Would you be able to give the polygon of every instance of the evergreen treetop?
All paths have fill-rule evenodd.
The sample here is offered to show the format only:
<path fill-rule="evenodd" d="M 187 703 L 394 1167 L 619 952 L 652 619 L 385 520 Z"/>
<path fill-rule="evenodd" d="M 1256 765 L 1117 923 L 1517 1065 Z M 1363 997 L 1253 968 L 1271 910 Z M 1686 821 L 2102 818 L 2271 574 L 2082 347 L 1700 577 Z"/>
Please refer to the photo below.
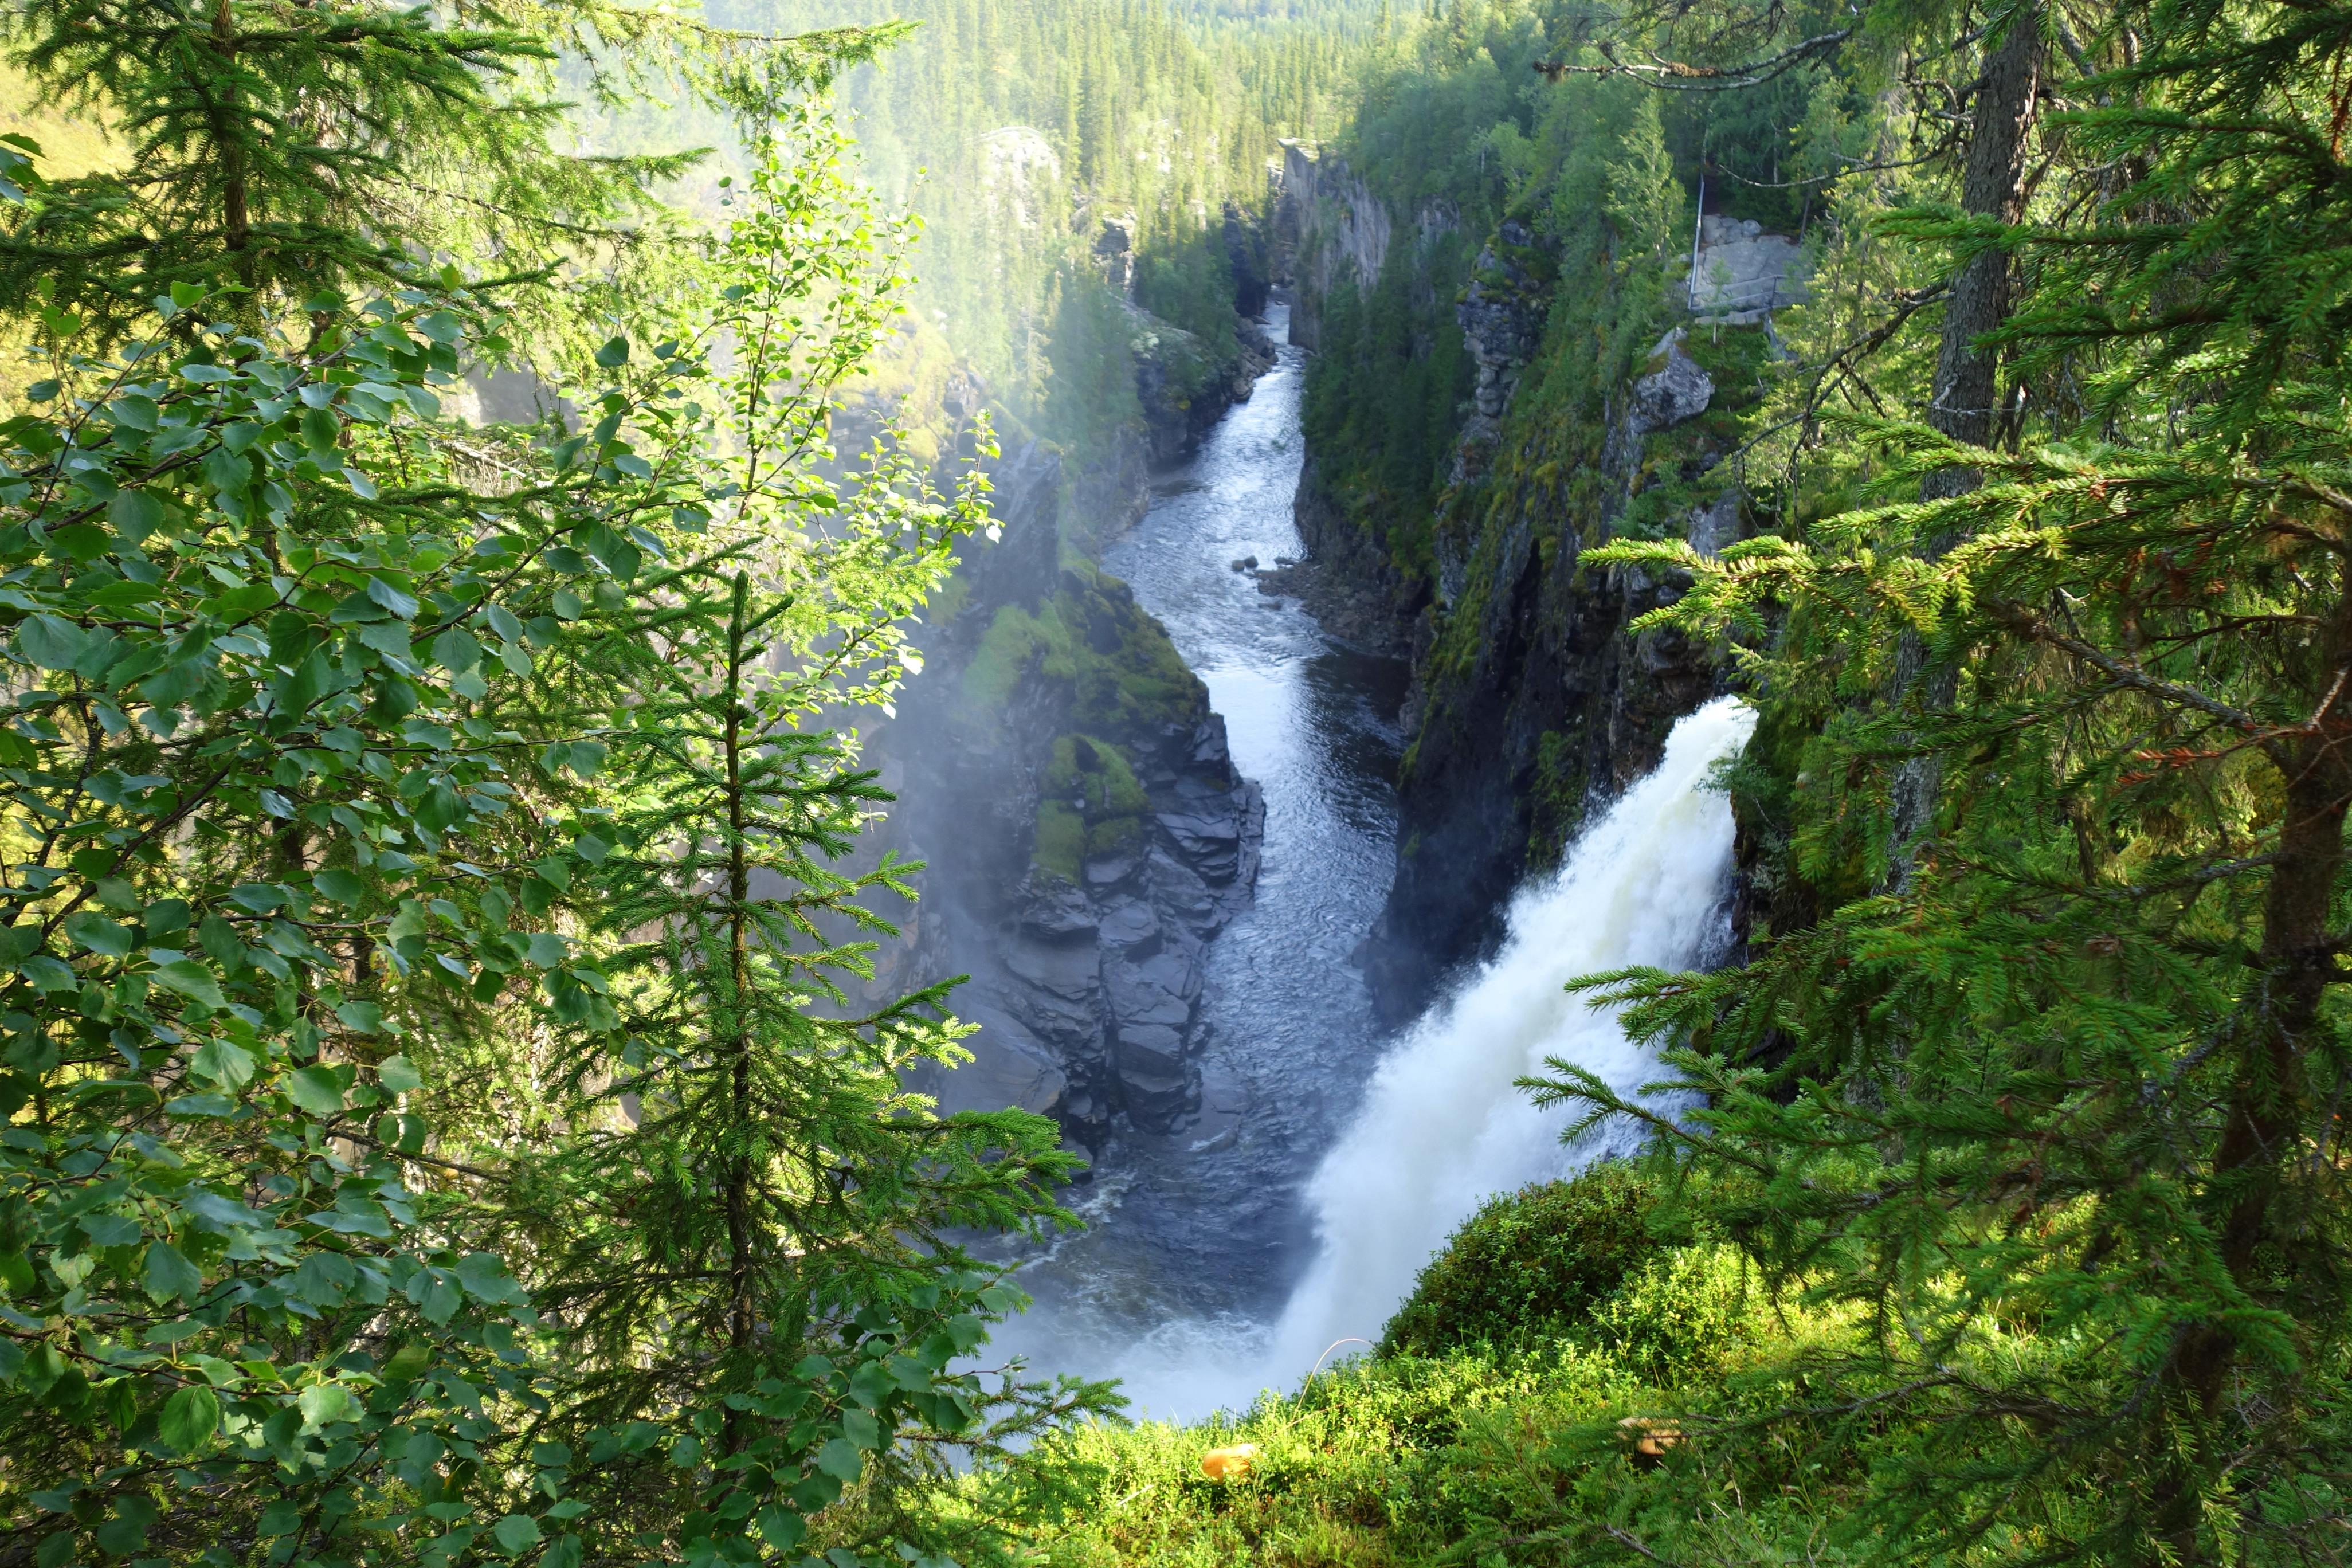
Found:
<path fill-rule="evenodd" d="M 511 287 L 570 273 L 576 298 L 526 291 L 518 301 L 539 331 L 644 294 L 643 274 L 676 270 L 678 243 L 656 189 L 693 167 L 709 149 L 669 148 L 625 155 L 592 152 L 561 89 L 567 78 L 608 107 L 660 85 L 754 120 L 782 94 L 816 86 L 895 39 L 898 28 L 839 28 L 788 39 L 730 33 L 655 10 L 609 4 L 406 9 L 367 3 L 293 4 L 284 0 L 24 0 L 0 15 L 0 41 L 37 85 L 101 121 L 126 144 L 124 167 L 46 182 L 0 231 L 0 290 L 117 331 L 173 285 L 227 278 L 247 292 L 249 321 L 285 322 L 318 290 L 396 288 L 412 267 L 454 265 L 478 281 Z M 566 337 L 565 353 L 593 345 L 580 328 Z"/>

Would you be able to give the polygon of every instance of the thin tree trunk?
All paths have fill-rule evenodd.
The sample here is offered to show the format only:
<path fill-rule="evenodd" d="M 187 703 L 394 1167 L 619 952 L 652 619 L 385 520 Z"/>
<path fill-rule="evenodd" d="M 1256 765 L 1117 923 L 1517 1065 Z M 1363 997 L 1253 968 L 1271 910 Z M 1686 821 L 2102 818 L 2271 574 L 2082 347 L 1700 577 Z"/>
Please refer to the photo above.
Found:
<path fill-rule="evenodd" d="M 2045 53 L 2038 5 L 2021 5 L 1997 47 L 1987 57 L 1973 121 L 1961 195 L 1961 206 L 1968 215 L 2015 225 L 2023 216 L 2026 153 L 2037 111 Z M 1947 436 L 1979 447 L 1988 443 L 1993 427 L 1998 376 L 1998 352 L 1979 341 L 2004 324 L 2011 306 L 2011 267 L 2006 251 L 1990 248 L 1970 258 L 1952 281 L 1927 422 Z M 1953 468 L 1930 476 L 1923 484 L 1923 499 L 1933 500 L 1966 493 L 1981 481 L 1974 468 Z"/>
<path fill-rule="evenodd" d="M 2266 890 L 2256 982 L 2242 1006 L 2244 1041 L 2211 1173 L 2217 1196 L 2227 1205 L 2218 1225 L 2223 1259 L 2238 1287 L 2252 1291 L 2284 1176 L 2301 1144 L 2305 1054 L 2318 1024 L 2326 989 L 2339 979 L 2329 918 L 2334 894 L 2346 865 L 2345 828 L 2352 805 L 2352 565 L 2344 565 L 2323 659 L 2313 666 L 2312 719 L 2273 755 L 2284 785 L 2276 865 Z M 2205 1324 L 2183 1336 L 2175 1368 L 2195 1410 L 2209 1420 L 2218 1414 L 2240 1342 L 2221 1324 Z M 2199 1489 L 2185 1459 L 2158 1499 L 2158 1529 L 2179 1563 L 2200 1562 Z"/>
<path fill-rule="evenodd" d="M 241 131 L 235 123 L 237 99 L 232 86 L 215 119 L 215 141 L 223 171 L 224 244 L 236 261 L 239 280 L 249 288 L 255 286 L 256 275 L 250 254 L 251 230 L 247 179 Z M 225 69 L 234 69 L 239 45 L 230 0 L 215 0 L 212 26 L 214 48 L 221 55 Z"/>
<path fill-rule="evenodd" d="M 2026 154 L 2038 108 L 2045 53 L 2038 3 L 2023 0 L 2008 20 L 2007 30 L 1986 58 L 1972 123 L 1961 195 L 1964 212 L 2013 225 L 2023 216 Z M 1989 249 L 1970 258 L 1952 280 L 1927 421 L 1952 438 L 1983 447 L 1992 433 L 1998 386 L 1998 352 L 1979 341 L 2003 324 L 2012 304 L 2009 258 L 2003 249 Z M 1916 845 L 1933 821 L 1940 793 L 1940 769 L 1932 756 L 1921 755 L 1900 763 L 1890 786 L 1892 883 L 1898 888 L 1909 885 Z M 1927 712 L 1948 711 L 1957 698 L 1958 669 L 1948 660 L 1930 664 L 1921 637 L 1906 630 L 1898 644 L 1891 690 L 1898 703 L 1916 686 Z M 1982 478 L 1974 468 L 1953 468 L 1932 473 L 1921 483 L 1922 500 L 1948 499 L 1976 489 Z M 1958 541 L 1948 535 L 1928 542 L 1927 558 L 1940 558 Z"/>
<path fill-rule="evenodd" d="M 751 1158 L 747 1143 L 752 1118 L 748 912 L 750 890 L 748 860 L 744 841 L 747 819 L 741 768 L 745 710 L 742 700 L 749 576 L 739 573 L 735 579 L 729 637 L 724 742 L 729 831 L 728 889 L 729 957 L 732 1037 L 729 1043 L 731 1149 L 729 1161 L 726 1198 L 730 1254 L 729 1342 L 738 1353 L 751 1349 L 754 1333 L 751 1215 Z M 737 1411 L 727 1409 L 725 1442 L 730 1452 L 740 1447 Z"/>

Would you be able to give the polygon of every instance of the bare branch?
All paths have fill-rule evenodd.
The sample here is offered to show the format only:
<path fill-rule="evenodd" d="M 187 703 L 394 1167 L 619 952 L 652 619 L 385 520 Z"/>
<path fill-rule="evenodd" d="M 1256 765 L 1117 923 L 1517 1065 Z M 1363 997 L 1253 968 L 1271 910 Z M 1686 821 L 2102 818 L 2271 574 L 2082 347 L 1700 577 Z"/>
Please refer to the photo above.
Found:
<path fill-rule="evenodd" d="M 2011 602 L 1989 599 L 1982 602 L 1984 609 L 2019 633 L 2070 653 L 2102 670 L 2119 685 L 2146 693 L 2166 702 L 2202 712 L 2267 744 L 2278 731 L 2252 714 L 2187 687 L 2158 678 L 2078 638 L 2061 632 L 2021 605 Z"/>
<path fill-rule="evenodd" d="M 1808 60 L 1834 50 L 1859 29 L 1851 26 L 1832 33 L 1814 36 L 1769 58 L 1735 67 L 1709 67 L 1651 56 L 1651 63 L 1628 63 L 1619 60 L 1610 42 L 1597 43 L 1597 50 L 1609 63 L 1603 66 L 1571 66 L 1564 62 L 1533 61 L 1532 68 L 1555 83 L 1569 75 L 1622 75 L 1659 89 L 1712 91 L 1742 89 L 1771 80 Z"/>

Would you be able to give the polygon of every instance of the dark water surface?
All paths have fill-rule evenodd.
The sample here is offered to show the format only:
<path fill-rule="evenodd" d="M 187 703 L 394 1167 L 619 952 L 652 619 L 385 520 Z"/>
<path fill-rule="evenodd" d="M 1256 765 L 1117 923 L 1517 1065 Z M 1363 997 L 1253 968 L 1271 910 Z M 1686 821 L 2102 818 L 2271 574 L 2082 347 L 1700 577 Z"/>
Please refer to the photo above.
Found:
<path fill-rule="evenodd" d="M 1393 723 L 1408 675 L 1402 664 L 1337 647 L 1297 602 L 1265 595 L 1231 562 L 1254 555 L 1265 567 L 1302 552 L 1291 512 L 1303 452 L 1298 421 L 1304 353 L 1286 344 L 1249 400 L 1225 416 L 1192 463 L 1161 478 L 1150 513 L 1107 551 L 1105 563 L 1161 622 L 1227 721 L 1234 763 L 1265 793 L 1264 858 L 1254 904 L 1209 945 L 1204 1001 L 1203 1112 L 1194 1124 L 1168 1137 L 1124 1133 L 1100 1153 L 1091 1193 L 1080 1193 L 1088 1230 L 1048 1248 L 1021 1277 L 1038 1305 L 996 1338 L 1041 1369 L 1122 1377 L 1143 1409 L 1192 1415 L 1247 1394 L 1212 1368 L 1231 1366 L 1280 1307 L 1313 1247 L 1299 1191 L 1359 1100 L 1383 1044 L 1353 952 L 1368 933 L 1392 879 L 1395 815 L 1392 779 L 1401 742 Z M 1286 335 L 1287 307 L 1276 302 L 1265 324 L 1277 343 Z"/>

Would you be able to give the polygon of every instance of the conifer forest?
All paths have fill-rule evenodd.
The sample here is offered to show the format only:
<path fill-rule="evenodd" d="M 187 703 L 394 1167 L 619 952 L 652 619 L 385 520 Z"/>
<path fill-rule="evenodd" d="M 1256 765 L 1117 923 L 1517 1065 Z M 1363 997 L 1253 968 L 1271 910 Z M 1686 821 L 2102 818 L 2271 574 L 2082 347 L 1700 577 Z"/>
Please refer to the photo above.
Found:
<path fill-rule="evenodd" d="M 2352 1564 L 2352 0 L 0 0 L 0 1568 L 1700 1568 Z"/>

